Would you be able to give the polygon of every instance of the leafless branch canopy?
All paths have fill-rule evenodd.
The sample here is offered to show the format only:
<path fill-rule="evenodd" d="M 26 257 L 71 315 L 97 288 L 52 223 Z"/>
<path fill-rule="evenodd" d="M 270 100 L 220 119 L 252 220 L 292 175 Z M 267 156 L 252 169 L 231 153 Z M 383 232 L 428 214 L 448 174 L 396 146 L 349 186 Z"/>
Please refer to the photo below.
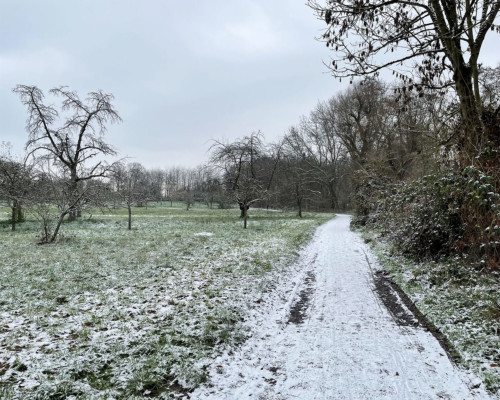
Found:
<path fill-rule="evenodd" d="M 105 175 L 106 169 L 105 165 L 101 160 L 89 166 L 87 161 L 99 155 L 115 155 L 116 151 L 103 139 L 108 124 L 121 121 L 119 114 L 112 105 L 113 95 L 98 91 L 89 93 L 85 101 L 81 100 L 77 93 L 64 87 L 53 88 L 49 92 L 54 96 L 61 99 L 60 111 L 53 105 L 47 105 L 42 91 L 37 86 L 17 85 L 13 91 L 19 95 L 23 104 L 28 107 L 28 116 L 26 126 L 29 136 L 26 146 L 29 154 L 41 153 L 43 158 L 50 159 L 54 162 L 61 165 L 71 173 L 75 181 L 86 180 Z M 54 126 L 59 122 L 60 126 Z"/>
<path fill-rule="evenodd" d="M 328 0 L 324 1 L 308 0 L 307 4 L 314 10 L 317 17 L 326 22 L 327 27 L 320 39 L 336 52 L 330 66 L 333 75 L 340 78 L 374 74 L 385 68 L 392 68 L 402 72 L 406 66 L 412 70 L 417 69 L 424 84 L 430 84 L 436 81 L 443 83 L 446 78 L 445 71 L 451 71 L 451 75 L 456 74 L 462 65 L 467 65 L 471 68 L 475 68 L 482 45 L 488 31 L 493 29 L 499 32 L 500 26 L 495 23 L 500 7 L 499 0 L 374 0 L 350 0 L 344 1 Z M 468 54 L 468 59 L 464 59 L 464 54 Z"/>
<path fill-rule="evenodd" d="M 497 21 L 500 5 L 499 0 L 334 0 L 308 0 L 307 4 L 315 11 L 317 17 L 326 22 L 326 29 L 320 40 L 325 41 L 327 46 L 334 50 L 335 57 L 329 66 L 333 75 L 339 78 L 346 77 L 352 79 L 357 76 L 378 75 L 382 69 L 391 69 L 403 82 L 405 92 L 420 91 L 422 86 L 434 89 L 454 86 L 460 105 L 463 128 L 460 151 L 466 164 L 487 147 L 488 130 L 484 124 L 483 105 L 479 80 L 479 56 L 487 33 L 492 30 L 500 33 L 500 26 Z"/>
<path fill-rule="evenodd" d="M 280 157 L 281 147 L 275 148 L 271 157 L 263 142 L 263 135 L 259 132 L 255 132 L 250 135 L 246 136 L 231 143 L 227 143 L 220 141 L 215 141 L 211 147 L 210 164 L 223 171 L 225 189 L 232 193 L 237 201 L 242 207 L 246 207 L 258 201 L 265 199 L 268 194 Z"/>

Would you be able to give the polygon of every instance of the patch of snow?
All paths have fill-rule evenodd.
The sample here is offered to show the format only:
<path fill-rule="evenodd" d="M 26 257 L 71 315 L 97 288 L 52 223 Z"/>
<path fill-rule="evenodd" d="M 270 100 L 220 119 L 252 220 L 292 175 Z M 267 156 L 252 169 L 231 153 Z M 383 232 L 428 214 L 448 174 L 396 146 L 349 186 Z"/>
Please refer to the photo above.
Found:
<path fill-rule="evenodd" d="M 32 390 L 40 386 L 40 383 L 34 380 L 27 379 L 19 386 L 21 386 L 28 390 Z"/>

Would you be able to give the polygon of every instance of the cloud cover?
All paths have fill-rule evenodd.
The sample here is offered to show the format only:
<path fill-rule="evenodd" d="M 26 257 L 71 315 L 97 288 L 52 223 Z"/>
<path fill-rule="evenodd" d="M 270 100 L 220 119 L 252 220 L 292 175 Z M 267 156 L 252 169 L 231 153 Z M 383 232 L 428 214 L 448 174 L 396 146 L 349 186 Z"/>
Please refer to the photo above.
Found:
<path fill-rule="evenodd" d="M 35 84 L 45 91 L 55 86 L 66 85 L 83 95 L 99 88 L 115 95 L 117 108 L 123 119 L 123 124 L 109 127 L 108 139 L 123 156 L 129 156 L 148 167 L 162 167 L 175 165 L 194 166 L 206 160 L 211 139 L 233 139 L 261 129 L 268 140 L 276 139 L 312 109 L 318 100 L 325 100 L 344 86 L 330 76 L 322 62 L 329 59 L 330 54 L 324 45 L 314 40 L 324 26 L 301 1 L 278 0 L 200 1 L 151 0 L 140 2 L 129 0 L 89 0 L 78 2 L 59 0 L 1 0 L 0 9 L 0 141 L 10 141 L 19 153 L 27 137 L 25 130 L 26 111 L 11 90 L 17 84 Z M 486 64 L 496 65 L 500 60 L 495 48 L 499 36 L 494 36 L 484 51 Z"/>
<path fill-rule="evenodd" d="M 0 120 L 0 141 L 10 141 L 19 153 L 28 135 L 24 130 L 26 111 L 11 90 L 17 84 L 34 84 L 46 91 L 54 86 L 67 85 L 82 95 L 97 88 L 113 93 L 123 122 L 109 128 L 108 139 L 121 153 L 149 167 L 163 167 L 171 165 L 193 166 L 206 160 L 211 139 L 234 139 L 260 129 L 270 141 L 280 136 L 319 100 L 332 96 L 339 84 L 328 75 L 322 61 L 328 54 L 323 45 L 314 41 L 322 26 L 303 3 L 283 0 L 229 1 L 171 1 L 151 0 L 144 2 L 121 0 L 70 2 L 61 0 L 35 1 L 5 0 L 0 5 L 0 14 L 4 17 L 0 29 L 0 107 L 3 111 Z"/>

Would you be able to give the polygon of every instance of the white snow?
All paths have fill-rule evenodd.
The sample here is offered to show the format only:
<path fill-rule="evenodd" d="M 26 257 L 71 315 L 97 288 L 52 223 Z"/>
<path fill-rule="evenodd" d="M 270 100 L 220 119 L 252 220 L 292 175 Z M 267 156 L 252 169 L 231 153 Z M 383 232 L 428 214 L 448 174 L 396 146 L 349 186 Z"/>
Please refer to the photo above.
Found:
<path fill-rule="evenodd" d="M 475 377 L 452 364 L 435 338 L 424 329 L 398 326 L 374 291 L 371 268 L 378 268 L 374 257 L 360 238 L 349 230 L 350 216 L 340 216 L 320 227 L 311 243 L 302 252 L 300 263 L 301 270 L 292 282 L 285 283 L 257 305 L 247 322 L 252 332 L 252 337 L 234 353 L 227 353 L 213 361 L 209 382 L 192 394 L 191 399 L 264 399 L 269 400 L 302 399 L 364 399 L 490 399 Z M 306 287 L 310 287 L 311 298 L 302 323 L 289 322 L 289 313 Z"/>

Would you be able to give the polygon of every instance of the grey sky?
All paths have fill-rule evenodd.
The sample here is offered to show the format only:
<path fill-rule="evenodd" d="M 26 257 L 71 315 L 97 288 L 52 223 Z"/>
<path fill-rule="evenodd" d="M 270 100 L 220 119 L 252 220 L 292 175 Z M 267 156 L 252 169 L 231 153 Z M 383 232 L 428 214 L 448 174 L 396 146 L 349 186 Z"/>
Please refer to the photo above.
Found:
<path fill-rule="evenodd" d="M 45 91 L 54 86 L 66 85 L 83 95 L 97 88 L 115 94 L 115 104 L 123 119 L 120 125 L 109 127 L 108 139 L 120 152 L 149 167 L 177 165 L 193 166 L 206 160 L 210 139 L 235 138 L 260 129 L 269 141 L 280 136 L 304 114 L 308 113 L 318 100 L 328 98 L 338 90 L 339 83 L 326 73 L 322 60 L 329 57 L 324 45 L 313 40 L 322 27 L 302 1 L 278 0 L 147 1 L 111 0 L 70 1 L 66 0 L 1 0 L 0 5 L 0 141 L 11 141 L 16 152 L 21 152 L 27 135 L 25 131 L 26 110 L 11 90 L 17 83 L 37 85 Z"/>
<path fill-rule="evenodd" d="M 192 166 L 205 162 L 211 139 L 233 139 L 260 129 L 268 140 L 276 139 L 312 109 L 318 100 L 325 100 L 343 87 L 328 74 L 321 60 L 328 60 L 329 52 L 323 44 L 314 41 L 324 27 L 304 4 L 305 0 L 178 0 L 81 0 L 0 0 L 0 141 L 11 141 L 16 152 L 21 152 L 27 136 L 25 129 L 26 110 L 11 90 L 17 84 L 35 84 L 45 91 L 55 86 L 66 85 L 82 95 L 99 88 L 116 96 L 115 104 L 123 119 L 122 124 L 109 127 L 108 141 L 115 146 L 122 156 L 129 156 L 148 167 Z M 489 35 L 494 37 L 485 50 L 486 64 L 495 66 L 500 60 L 497 49 L 498 35 Z"/>

